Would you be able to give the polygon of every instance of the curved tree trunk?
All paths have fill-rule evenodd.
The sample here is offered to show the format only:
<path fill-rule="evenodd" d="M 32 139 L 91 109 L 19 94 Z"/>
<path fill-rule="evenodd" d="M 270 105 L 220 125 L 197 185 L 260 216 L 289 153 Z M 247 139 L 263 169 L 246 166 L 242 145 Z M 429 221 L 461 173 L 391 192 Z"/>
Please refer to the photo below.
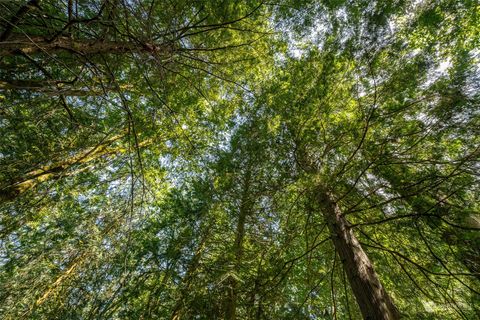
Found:
<path fill-rule="evenodd" d="M 377 320 L 395 320 L 400 318 L 399 313 L 392 300 L 382 285 L 378 277 L 370 260 L 352 231 L 349 226 L 333 196 L 326 188 L 321 187 L 317 191 L 317 197 L 318 201 L 328 225 L 333 243 L 343 264 L 351 287 L 364 319 Z"/>

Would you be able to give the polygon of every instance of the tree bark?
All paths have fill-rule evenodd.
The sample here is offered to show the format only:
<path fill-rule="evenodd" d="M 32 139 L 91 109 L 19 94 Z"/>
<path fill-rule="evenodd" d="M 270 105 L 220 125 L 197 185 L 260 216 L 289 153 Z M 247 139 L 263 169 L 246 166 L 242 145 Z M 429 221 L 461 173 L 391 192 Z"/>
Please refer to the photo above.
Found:
<path fill-rule="evenodd" d="M 326 188 L 320 187 L 317 191 L 317 197 L 318 201 L 328 225 L 333 243 L 345 269 L 351 287 L 364 319 L 377 320 L 395 320 L 400 318 L 399 313 L 392 300 L 382 285 L 378 277 L 370 260 L 352 231 L 349 226 L 333 196 Z"/>

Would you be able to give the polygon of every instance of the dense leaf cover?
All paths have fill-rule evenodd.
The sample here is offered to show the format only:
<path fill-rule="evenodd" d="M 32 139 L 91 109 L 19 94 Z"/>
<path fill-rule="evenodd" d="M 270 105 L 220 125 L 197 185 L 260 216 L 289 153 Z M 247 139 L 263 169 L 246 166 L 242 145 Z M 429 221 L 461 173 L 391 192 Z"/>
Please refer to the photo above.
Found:
<path fill-rule="evenodd" d="M 85 0 L 0 1 L 0 289 L 0 318 L 5 319 L 438 319 L 477 319 L 480 315 L 480 6 L 476 0 L 281 1 L 239 0 Z"/>

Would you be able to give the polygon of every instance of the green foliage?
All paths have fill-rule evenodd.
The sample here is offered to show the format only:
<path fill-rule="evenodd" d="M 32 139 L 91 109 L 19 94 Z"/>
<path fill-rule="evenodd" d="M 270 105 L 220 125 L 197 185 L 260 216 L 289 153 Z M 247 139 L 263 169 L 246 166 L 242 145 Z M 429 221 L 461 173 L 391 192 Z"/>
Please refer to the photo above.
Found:
<path fill-rule="evenodd" d="M 473 319 L 479 317 L 480 229 L 479 159 L 480 129 L 479 6 L 475 1 L 244 1 L 0 1 L 0 8 L 5 14 L 0 23 L 0 316 L 4 319 L 338 319 L 361 319 L 361 311 L 345 271 L 347 267 L 334 244 L 324 210 L 317 200 L 319 184 L 327 187 L 404 319 Z"/>

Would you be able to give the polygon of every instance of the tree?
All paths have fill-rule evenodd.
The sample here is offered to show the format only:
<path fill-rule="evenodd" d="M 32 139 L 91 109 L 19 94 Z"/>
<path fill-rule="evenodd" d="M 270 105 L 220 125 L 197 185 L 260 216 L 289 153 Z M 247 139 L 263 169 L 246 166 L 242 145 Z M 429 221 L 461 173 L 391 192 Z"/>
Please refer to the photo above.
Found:
<path fill-rule="evenodd" d="M 334 319 L 472 319 L 479 316 L 479 154 L 478 5 L 473 1 L 234 1 L 31 1 L 0 3 L 5 15 L 0 26 L 0 313 L 4 319 Z"/>

